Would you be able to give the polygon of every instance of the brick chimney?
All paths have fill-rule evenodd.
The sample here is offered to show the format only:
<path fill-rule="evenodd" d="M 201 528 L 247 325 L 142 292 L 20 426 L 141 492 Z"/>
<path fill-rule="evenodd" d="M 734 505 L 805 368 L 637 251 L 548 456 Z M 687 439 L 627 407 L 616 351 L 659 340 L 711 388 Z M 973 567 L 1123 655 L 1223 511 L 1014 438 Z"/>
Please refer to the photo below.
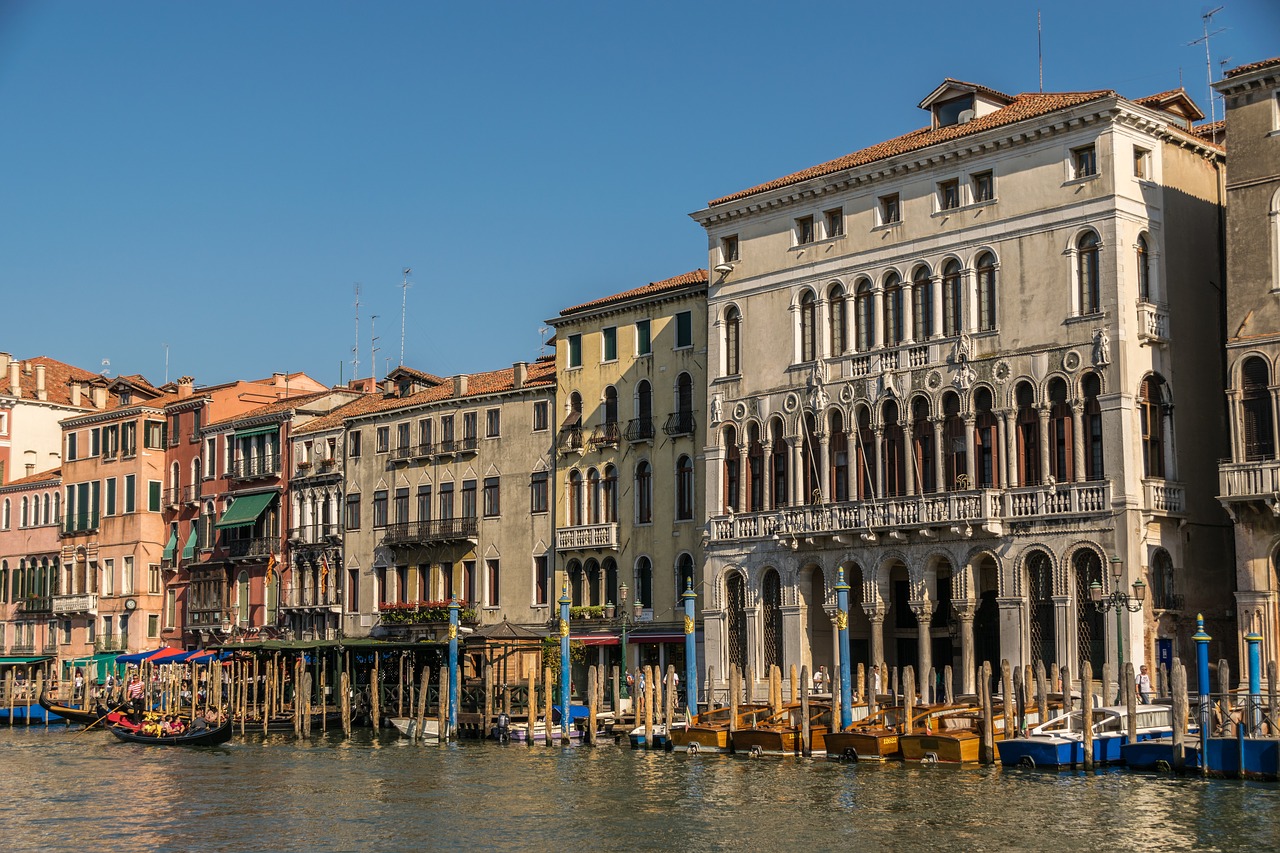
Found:
<path fill-rule="evenodd" d="M 274 386 L 278 388 L 285 388 L 287 385 L 287 377 L 285 373 L 273 373 L 272 380 Z"/>
<path fill-rule="evenodd" d="M 527 380 L 528 366 L 526 362 L 517 362 L 513 364 L 513 387 L 518 390 L 522 388 Z"/>
<path fill-rule="evenodd" d="M 192 376 L 182 376 L 177 383 L 177 394 L 179 399 L 186 399 L 192 397 L 194 380 Z"/>
<path fill-rule="evenodd" d="M 17 397 L 21 397 L 20 370 L 20 363 L 15 360 L 9 363 L 9 376 L 12 393 Z"/>
<path fill-rule="evenodd" d="M 71 405 L 77 407 L 81 406 L 82 387 L 82 383 L 77 380 L 70 381 L 70 395 Z"/>
<path fill-rule="evenodd" d="M 102 385 L 97 385 L 90 388 L 91 393 L 92 405 L 97 409 L 101 410 L 106 408 L 108 396 L 107 393 L 108 389 Z"/>
<path fill-rule="evenodd" d="M 468 380 L 469 378 L 467 374 L 460 374 L 453 377 L 454 392 L 452 396 L 461 397 L 466 395 L 468 391 Z"/>
<path fill-rule="evenodd" d="M 47 402 L 48 396 L 46 386 L 46 366 L 38 363 L 35 367 L 36 395 L 38 400 Z"/>

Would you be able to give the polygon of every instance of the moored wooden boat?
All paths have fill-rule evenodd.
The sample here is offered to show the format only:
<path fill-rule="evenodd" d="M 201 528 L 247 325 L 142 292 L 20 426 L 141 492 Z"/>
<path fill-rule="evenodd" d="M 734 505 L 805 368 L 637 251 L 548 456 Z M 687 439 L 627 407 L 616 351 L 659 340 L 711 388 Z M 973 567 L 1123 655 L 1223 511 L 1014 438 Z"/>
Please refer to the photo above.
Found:
<path fill-rule="evenodd" d="M 669 739 L 673 751 L 696 753 L 702 752 L 721 753 L 729 751 L 731 708 L 727 706 L 709 710 L 698 715 L 689 723 L 683 726 L 672 726 Z M 751 704 L 739 706 L 736 728 L 747 728 L 769 715 L 768 705 Z"/>
<path fill-rule="evenodd" d="M 905 726 L 907 710 L 900 705 L 883 709 L 872 716 L 841 731 L 828 734 L 826 738 L 827 755 L 832 758 L 861 761 L 885 761 L 902 757 L 900 742 Z M 948 714 L 973 709 L 971 705 L 955 705 L 940 704 L 917 706 L 911 710 L 912 730 L 917 731 L 932 730 L 935 720 Z"/>
<path fill-rule="evenodd" d="M 900 735 L 898 743 L 902 759 L 906 761 L 927 761 L 940 763 L 961 764 L 978 762 L 983 718 L 980 709 L 965 709 L 939 717 L 932 721 L 926 731 Z M 1002 740 L 1005 734 L 1003 713 L 993 710 L 993 740 Z"/>
<path fill-rule="evenodd" d="M 114 725 L 109 728 L 112 734 L 122 741 L 155 746 L 204 746 L 221 744 L 231 739 L 233 723 L 229 718 L 219 726 L 199 729 L 192 729 L 177 735 L 164 735 L 160 736 L 144 735 L 139 732 L 129 730 L 122 726 Z"/>
<path fill-rule="evenodd" d="M 38 699 L 38 703 L 48 714 L 57 716 L 69 722 L 89 725 L 97 723 L 109 714 L 111 710 L 97 702 L 90 708 L 84 708 L 66 705 L 49 700 L 46 692 L 42 691 Z"/>
<path fill-rule="evenodd" d="M 802 726 L 801 705 L 794 703 L 786 706 L 775 714 L 765 716 L 748 727 L 739 728 L 732 736 L 732 748 L 734 752 L 756 756 L 763 755 L 796 756 L 801 755 Z M 809 726 L 810 730 L 810 754 L 821 755 L 826 753 L 825 737 L 831 729 L 832 709 L 828 703 L 811 703 L 810 708 Z"/>
<path fill-rule="evenodd" d="M 392 717 L 388 720 L 392 726 L 401 736 L 411 738 L 419 736 L 426 742 L 439 742 L 439 721 L 429 716 L 423 720 L 421 735 L 417 735 L 417 719 L 410 717 Z"/>

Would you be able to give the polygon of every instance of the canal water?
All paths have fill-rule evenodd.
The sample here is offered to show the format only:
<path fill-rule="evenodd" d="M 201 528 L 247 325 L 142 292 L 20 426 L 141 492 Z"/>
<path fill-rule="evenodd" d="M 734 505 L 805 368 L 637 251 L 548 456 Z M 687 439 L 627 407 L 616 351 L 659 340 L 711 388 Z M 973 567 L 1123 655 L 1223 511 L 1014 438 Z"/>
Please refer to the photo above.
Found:
<path fill-rule="evenodd" d="M 427 747 L 364 732 L 348 742 L 332 735 L 301 744 L 285 737 L 237 739 L 220 748 L 166 750 L 118 743 L 107 732 L 0 730 L 0 849 L 7 851 L 360 851 L 461 850 L 666 851 L 963 850 L 1274 850 L 1280 847 L 1280 786 L 1138 775 L 1116 770 L 1063 774 L 1018 769 L 851 765 L 823 760 L 778 760 L 636 752 L 623 747 L 553 748 L 471 743 Z"/>

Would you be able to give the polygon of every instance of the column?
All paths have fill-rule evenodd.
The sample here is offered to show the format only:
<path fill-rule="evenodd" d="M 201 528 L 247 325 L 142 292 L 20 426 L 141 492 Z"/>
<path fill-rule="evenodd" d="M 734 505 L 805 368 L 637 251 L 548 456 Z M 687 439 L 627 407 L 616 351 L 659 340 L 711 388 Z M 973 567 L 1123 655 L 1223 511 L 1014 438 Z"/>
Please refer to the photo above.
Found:
<path fill-rule="evenodd" d="M 808 496 L 804 494 L 803 460 L 801 446 L 801 439 L 797 437 L 788 437 L 786 441 L 789 449 L 789 478 L 791 499 L 790 504 L 794 506 L 802 506 L 807 502 Z"/>
<path fill-rule="evenodd" d="M 1001 485 L 1007 488 L 1018 485 L 1016 476 L 1017 470 L 1016 461 L 1016 435 L 1010 427 L 1011 414 L 1010 410 L 1002 410 L 998 413 L 998 427 L 999 435 L 998 444 L 1001 458 L 998 462 L 998 466 L 1001 472 L 999 478 Z"/>
<path fill-rule="evenodd" d="M 970 483 L 970 488 L 978 488 L 975 435 L 976 431 L 976 416 L 972 414 L 965 414 L 963 418 L 965 430 L 966 462 L 966 469 L 964 473 L 968 476 Z"/>
<path fill-rule="evenodd" d="M 945 481 L 944 456 L 943 447 L 945 417 L 937 416 L 930 419 L 933 429 L 935 457 L 934 462 L 936 491 L 940 493 L 947 491 L 947 485 Z"/>
<path fill-rule="evenodd" d="M 884 661 L 884 625 L 885 611 L 882 604 L 877 602 L 869 605 L 864 603 L 863 607 L 870 623 L 870 659 L 868 669 L 868 679 L 870 665 L 881 665 Z M 887 676 L 882 674 L 881 687 L 882 692 L 886 687 L 888 682 Z M 868 682 L 868 689 L 870 692 L 871 686 Z"/>
<path fill-rule="evenodd" d="M 1082 400 L 1071 400 L 1071 406 L 1073 451 L 1073 481 L 1078 482 L 1084 482 L 1086 468 L 1085 461 L 1085 442 Z"/>
<path fill-rule="evenodd" d="M 1037 405 L 1036 409 L 1040 439 L 1040 466 L 1042 483 L 1047 483 L 1052 470 L 1050 466 L 1049 417 L 1049 408 L 1044 405 Z"/>
<path fill-rule="evenodd" d="M 750 487 L 750 479 L 748 451 L 747 444 L 737 445 L 738 471 L 738 487 L 737 506 L 733 508 L 738 512 L 749 512 L 750 504 L 748 500 L 748 491 Z"/>
<path fill-rule="evenodd" d="M 824 504 L 829 502 L 832 491 L 831 486 L 830 437 L 825 431 L 818 435 L 819 445 L 819 475 L 818 480 L 821 493 L 821 499 Z"/>
<path fill-rule="evenodd" d="M 959 624 L 961 653 L 961 680 L 960 693 L 972 695 L 975 691 L 975 672 L 974 619 L 977 603 L 973 600 L 953 600 L 952 607 Z"/>
<path fill-rule="evenodd" d="M 906 457 L 904 461 L 904 496 L 916 495 L 914 424 L 904 419 L 906 414 L 904 411 L 903 442 L 903 452 Z"/>
<path fill-rule="evenodd" d="M 931 694 L 925 692 L 925 685 L 933 686 L 928 682 L 928 673 L 932 665 L 932 652 L 931 619 L 934 609 L 933 602 L 926 600 L 910 601 L 910 607 L 918 622 L 918 654 L 919 668 L 916 681 L 920 688 L 921 701 L 927 701 Z"/>
<path fill-rule="evenodd" d="M 883 454 L 883 440 L 881 427 L 877 425 L 872 427 L 874 439 L 876 486 L 876 492 L 873 497 L 879 498 L 885 494 L 885 468 Z"/>
<path fill-rule="evenodd" d="M 877 284 L 872 293 L 874 315 L 872 348 L 883 347 L 885 341 L 884 314 L 884 296 L 883 289 Z"/>
<path fill-rule="evenodd" d="M 933 333 L 930 339 L 935 339 L 943 337 L 943 332 L 945 324 L 942 312 L 942 276 L 936 275 L 931 279 L 932 311 L 934 322 Z"/>
<path fill-rule="evenodd" d="M 914 284 L 909 281 L 904 281 L 902 285 L 903 303 L 904 344 L 910 344 L 914 342 Z"/>
<path fill-rule="evenodd" d="M 773 475 L 773 465 L 772 442 L 766 441 L 762 443 L 762 474 L 761 478 L 763 491 L 762 508 L 767 511 L 773 507 L 772 493 Z"/>

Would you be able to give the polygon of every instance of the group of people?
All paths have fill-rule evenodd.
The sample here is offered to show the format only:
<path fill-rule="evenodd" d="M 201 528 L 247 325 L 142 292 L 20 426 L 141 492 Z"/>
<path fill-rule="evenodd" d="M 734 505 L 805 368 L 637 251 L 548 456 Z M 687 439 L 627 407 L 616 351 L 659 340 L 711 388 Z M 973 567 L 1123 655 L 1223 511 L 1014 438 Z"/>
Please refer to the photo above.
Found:
<path fill-rule="evenodd" d="M 139 734 L 155 737 L 169 737 L 183 734 L 188 730 L 186 724 L 176 715 L 163 715 L 147 714 L 139 730 Z"/>

